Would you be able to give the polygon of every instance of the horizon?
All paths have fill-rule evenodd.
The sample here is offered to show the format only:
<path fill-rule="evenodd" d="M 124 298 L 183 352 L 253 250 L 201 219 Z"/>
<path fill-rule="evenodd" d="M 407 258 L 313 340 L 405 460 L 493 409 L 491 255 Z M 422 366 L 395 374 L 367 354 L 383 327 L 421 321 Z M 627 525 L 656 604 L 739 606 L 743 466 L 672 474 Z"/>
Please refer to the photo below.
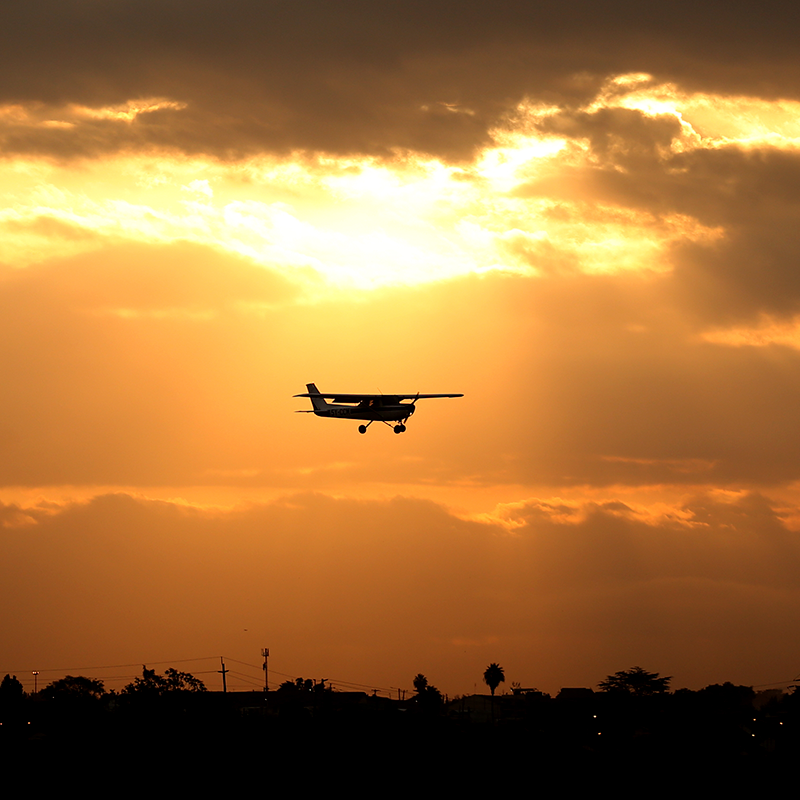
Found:
<path fill-rule="evenodd" d="M 32 670 L 13 671 L 7 674 L 21 684 L 27 695 L 35 694 L 64 677 L 83 677 L 102 682 L 104 693 L 117 693 L 141 677 L 144 670 L 151 670 L 158 676 L 177 666 L 181 674 L 189 674 L 203 683 L 205 691 L 238 693 L 249 692 L 264 694 L 263 679 L 259 673 L 263 670 L 258 664 L 212 656 L 145 663 L 137 671 L 122 675 L 107 675 L 108 670 L 140 667 L 138 663 L 72 668 L 52 668 L 35 671 L 36 681 Z M 334 691 L 363 693 L 396 699 L 407 699 L 415 694 L 414 682 L 418 676 L 414 676 L 410 686 L 382 686 L 356 683 L 340 678 L 316 678 L 309 676 L 293 676 L 270 669 L 270 693 L 275 693 L 281 686 L 302 680 L 324 685 Z M 565 685 L 550 691 L 531 686 L 519 685 L 519 681 L 504 679 L 497 685 L 496 696 L 511 696 L 518 691 L 522 693 L 538 693 L 555 698 L 562 690 L 585 689 L 602 693 L 611 691 L 601 685 L 616 675 L 610 674 L 592 685 L 578 687 Z M 491 692 L 482 675 L 471 692 L 453 693 L 439 687 L 425 675 L 427 686 L 436 688 L 447 701 L 468 696 L 491 696 Z M 665 683 L 665 694 L 683 691 L 699 691 L 712 686 L 735 685 L 724 679 L 702 687 L 693 688 L 671 685 L 672 677 L 644 671 L 647 675 Z M 786 682 L 757 686 L 747 685 L 755 694 L 775 692 L 787 693 L 796 686 L 796 680 Z M 224 665 L 227 676 L 227 689 L 223 684 L 221 669 L 208 666 L 189 667 L 199 662 L 221 662 L 216 666 Z M 616 672 L 617 677 L 640 667 L 632 667 Z"/>

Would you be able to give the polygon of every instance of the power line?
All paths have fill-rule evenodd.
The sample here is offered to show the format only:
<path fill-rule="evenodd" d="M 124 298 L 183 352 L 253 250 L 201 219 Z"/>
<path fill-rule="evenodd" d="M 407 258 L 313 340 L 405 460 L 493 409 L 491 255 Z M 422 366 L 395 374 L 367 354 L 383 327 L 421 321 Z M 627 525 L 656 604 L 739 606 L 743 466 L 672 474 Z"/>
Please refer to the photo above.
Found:
<path fill-rule="evenodd" d="M 183 659 L 175 659 L 160 661 L 155 661 L 145 660 L 133 663 L 98 666 L 87 666 L 63 668 L 55 668 L 39 669 L 38 673 L 53 672 L 68 673 L 72 671 L 86 671 L 106 669 L 119 669 L 133 667 L 138 667 L 144 664 L 160 665 L 165 664 L 185 663 L 197 661 L 210 660 L 216 660 L 217 656 L 206 657 Z M 15 673 L 24 674 L 33 670 L 24 668 L 16 670 L 3 670 L 8 673 Z"/>

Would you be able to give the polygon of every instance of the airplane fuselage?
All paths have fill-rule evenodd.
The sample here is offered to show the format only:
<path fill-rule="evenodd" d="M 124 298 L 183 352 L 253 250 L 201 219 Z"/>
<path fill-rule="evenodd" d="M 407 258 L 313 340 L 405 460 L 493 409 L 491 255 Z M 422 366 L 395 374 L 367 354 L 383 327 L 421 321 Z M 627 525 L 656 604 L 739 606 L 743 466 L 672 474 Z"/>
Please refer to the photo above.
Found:
<path fill-rule="evenodd" d="M 394 404 L 376 404 L 372 406 L 361 404 L 354 406 L 334 404 L 328 404 L 325 409 L 314 410 L 315 415 L 322 417 L 352 419 L 369 421 L 398 422 L 407 420 L 415 411 L 414 405 L 410 403 L 398 403 Z"/>

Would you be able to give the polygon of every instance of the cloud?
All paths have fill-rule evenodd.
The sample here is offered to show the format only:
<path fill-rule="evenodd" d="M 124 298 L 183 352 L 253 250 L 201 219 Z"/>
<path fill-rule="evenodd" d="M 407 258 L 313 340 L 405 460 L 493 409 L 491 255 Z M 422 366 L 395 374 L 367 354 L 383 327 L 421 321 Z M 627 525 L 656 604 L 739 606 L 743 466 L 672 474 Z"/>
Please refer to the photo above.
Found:
<path fill-rule="evenodd" d="M 579 106 L 609 75 L 645 71 L 695 90 L 777 97 L 797 96 L 797 70 L 793 41 L 780 18 L 713 2 L 702 7 L 674 4 L 665 12 L 646 13 L 626 0 L 602 6 L 585 2 L 570 5 L 509 2 L 467 9 L 451 0 L 430 3 L 356 2 L 343 7 L 305 2 L 175 2 L 168 5 L 145 0 L 117 6 L 94 3 L 66 4 L 44 0 L 4 9 L 2 44 L 8 75 L 0 96 L 7 103 L 106 108 L 153 96 L 186 105 L 184 111 L 160 110 L 137 117 L 132 124 L 95 120 L 80 125 L 4 136 L 4 152 L 38 152 L 70 157 L 122 147 L 166 147 L 231 159 L 262 151 L 286 153 L 299 150 L 386 155 L 397 149 L 433 153 L 448 159 L 462 160 L 488 140 L 488 130 L 527 97 L 536 96 L 558 104 Z"/>
<path fill-rule="evenodd" d="M 680 121 L 672 114 L 652 116 L 635 109 L 612 107 L 598 109 L 591 112 L 574 110 L 546 116 L 540 125 L 542 132 L 564 136 L 574 140 L 587 139 L 592 156 L 600 162 L 606 171 L 619 174 L 620 168 L 626 171 L 649 167 L 671 153 L 672 143 L 683 133 Z"/>
<path fill-rule="evenodd" d="M 753 494 L 725 500 L 708 496 L 689 499 L 674 515 L 653 516 L 646 523 L 613 496 L 601 504 L 527 499 L 515 511 L 526 524 L 509 533 L 500 525 L 460 520 L 435 504 L 406 498 L 371 503 L 316 495 L 291 495 L 270 503 L 229 510 L 203 509 L 115 493 L 54 510 L 23 509 L 36 523 L 4 530 L 0 545 L 8 579 L 3 581 L 3 625 L 8 663 L 46 668 L 72 664 L 125 663 L 203 655 L 212 650 L 251 664 L 266 640 L 273 653 L 272 667 L 284 673 L 323 676 L 382 686 L 404 685 L 423 668 L 449 693 L 469 690 L 489 660 L 498 660 L 513 679 L 554 692 L 562 685 L 592 685 L 608 673 L 638 663 L 674 676 L 677 685 L 699 686 L 724 680 L 757 684 L 794 675 L 792 662 L 780 643 L 797 622 L 797 544 L 768 499 Z M 564 503 L 577 507 L 578 516 L 562 515 Z"/>
<path fill-rule="evenodd" d="M 174 310 L 220 313 L 225 310 L 251 304 L 273 304 L 291 301 L 299 291 L 285 278 L 246 259 L 186 242 L 148 245 L 114 240 L 109 236 L 104 242 L 86 233 L 99 248 L 75 257 L 48 260 L 32 268 L 7 273 L 3 286 L 6 304 L 20 305 L 33 296 L 39 303 L 56 304 L 66 312 L 100 314 L 126 308 L 141 313 Z M 48 234 L 80 236 L 84 229 L 65 225 L 54 220 L 39 218 L 30 224 Z"/>
<path fill-rule="evenodd" d="M 663 239 L 663 249 L 653 251 L 651 266 L 663 272 L 675 271 L 667 291 L 674 293 L 674 303 L 697 327 L 753 322 L 765 314 L 784 320 L 798 313 L 797 257 L 796 228 L 798 213 L 796 198 L 800 174 L 800 158 L 793 139 L 782 140 L 787 147 L 748 142 L 746 136 L 735 142 L 718 139 L 702 140 L 687 132 L 673 113 L 653 116 L 638 109 L 616 108 L 547 114 L 536 124 L 545 133 L 567 137 L 572 155 L 551 163 L 533 179 L 514 188 L 515 196 L 549 202 L 554 214 L 576 215 L 608 225 L 624 211 L 630 215 L 624 236 L 634 242 L 639 234 Z M 548 261 L 541 244 L 523 255 L 533 263 Z M 592 265 L 577 258 L 573 268 Z"/>

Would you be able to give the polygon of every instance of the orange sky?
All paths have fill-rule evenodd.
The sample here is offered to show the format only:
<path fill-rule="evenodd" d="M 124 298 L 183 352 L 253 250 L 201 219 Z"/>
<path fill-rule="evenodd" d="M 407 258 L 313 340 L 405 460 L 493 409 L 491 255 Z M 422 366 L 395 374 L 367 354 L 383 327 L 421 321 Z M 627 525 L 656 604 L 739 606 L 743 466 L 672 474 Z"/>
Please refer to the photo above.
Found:
<path fill-rule="evenodd" d="M 643 17 L 628 4 L 514 4 L 470 10 L 459 3 L 180 2 L 50 2 L 4 10 L 0 34 L 6 77 L 0 84 L 0 366 L 1 674 L 90 666 L 168 661 L 220 654 L 254 664 L 266 645 L 277 673 L 407 688 L 418 671 L 448 694 L 474 691 L 486 664 L 499 661 L 511 681 L 553 692 L 638 664 L 692 688 L 726 680 L 759 686 L 790 681 L 800 670 L 791 634 L 800 620 L 800 416 L 800 239 L 800 74 L 788 25 L 714 3 Z M 309 403 L 291 398 L 312 380 L 325 392 L 464 392 L 464 399 L 425 401 L 401 437 L 378 425 L 359 437 L 355 423 L 291 413 Z"/>

